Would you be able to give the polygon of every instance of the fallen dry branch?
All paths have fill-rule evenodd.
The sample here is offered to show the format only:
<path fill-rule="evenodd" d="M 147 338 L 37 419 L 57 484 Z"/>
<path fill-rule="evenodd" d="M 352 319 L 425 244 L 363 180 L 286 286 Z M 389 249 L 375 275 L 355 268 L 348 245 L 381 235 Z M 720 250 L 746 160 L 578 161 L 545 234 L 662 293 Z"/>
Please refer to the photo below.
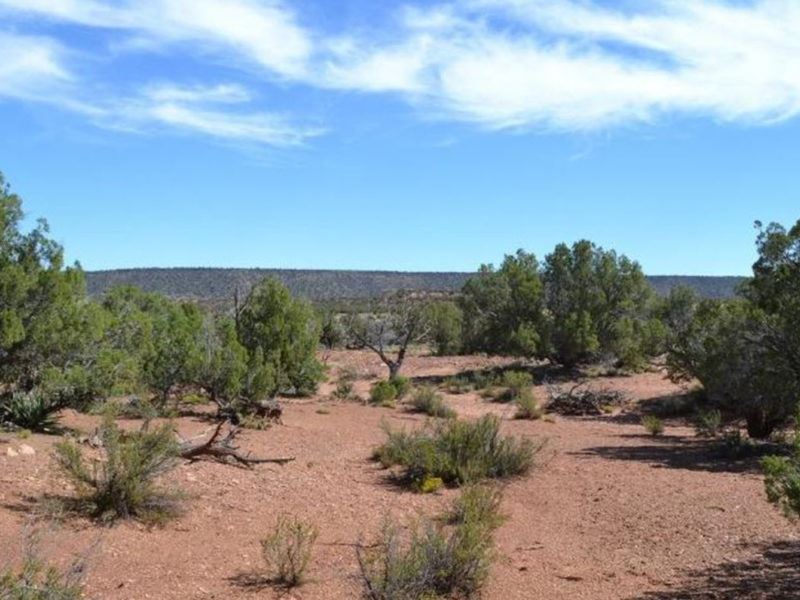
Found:
<path fill-rule="evenodd" d="M 235 438 L 240 430 L 235 426 L 225 421 L 219 423 L 207 439 L 198 443 L 195 438 L 181 442 L 179 454 L 182 458 L 192 461 L 207 457 L 225 463 L 232 463 L 244 467 L 249 468 L 256 464 L 270 463 L 283 465 L 293 461 L 295 457 L 279 458 L 264 458 L 252 457 L 250 453 L 244 454 L 240 453 L 238 446 L 234 445 Z M 223 438 L 222 431 L 227 423 L 228 427 L 227 433 Z"/>
<path fill-rule="evenodd" d="M 548 393 L 550 400 L 547 406 L 547 411 L 566 416 L 595 416 L 603 414 L 610 408 L 621 406 L 625 404 L 628 398 L 622 393 L 615 390 L 602 389 L 594 390 L 584 388 L 587 382 L 583 381 L 576 384 L 566 391 L 556 385 L 547 385 Z"/>

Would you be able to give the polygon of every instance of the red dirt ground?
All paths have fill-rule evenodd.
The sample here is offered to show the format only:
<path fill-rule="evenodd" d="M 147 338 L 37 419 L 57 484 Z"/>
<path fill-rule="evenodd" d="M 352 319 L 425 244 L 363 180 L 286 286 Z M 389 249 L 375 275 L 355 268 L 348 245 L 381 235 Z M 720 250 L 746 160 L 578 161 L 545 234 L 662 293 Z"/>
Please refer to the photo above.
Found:
<path fill-rule="evenodd" d="M 472 393 L 446 398 L 463 417 L 471 418 L 492 410 L 505 417 L 505 433 L 548 439 L 536 470 L 507 484 L 502 508 L 508 519 L 496 535 L 501 558 L 494 565 L 484 598 L 508 600 L 703 599 L 771 599 L 800 597 L 800 537 L 798 529 L 766 502 L 756 459 L 732 461 L 719 458 L 680 421 L 669 421 L 663 438 L 648 437 L 635 414 L 533 421 L 513 421 L 509 407 L 488 403 Z M 385 472 L 369 460 L 371 449 L 385 438 L 379 424 L 384 420 L 396 427 L 422 423 L 425 418 L 402 411 L 330 401 L 331 384 L 326 384 L 315 399 L 285 402 L 284 424 L 265 431 L 246 431 L 241 437 L 241 446 L 259 456 L 295 456 L 297 460 L 285 466 L 262 465 L 247 471 L 209 462 L 183 463 L 168 477 L 191 495 L 185 515 L 161 528 L 150 529 L 131 522 L 105 529 L 83 520 L 67 520 L 44 536 L 46 555 L 61 561 L 95 544 L 86 577 L 87 597 L 105 600 L 294 598 L 309 600 L 359 598 L 360 589 L 353 545 L 375 534 L 387 513 L 403 519 L 442 512 L 457 492 L 449 490 L 429 496 L 407 492 L 387 483 Z M 17 559 L 30 499 L 49 493 L 69 493 L 69 488 L 55 471 L 48 453 L 56 438 L 37 434 L 23 441 L 7 434 L 0 436 L 0 564 Z M 281 511 L 290 511 L 316 524 L 321 532 L 309 570 L 310 583 L 290 592 L 241 585 L 242 578 L 258 572 L 261 564 L 259 543 Z M 442 375 L 507 363 L 501 359 L 411 357 L 404 370 L 411 377 Z M 680 389 L 655 372 L 636 376 L 595 380 L 593 384 L 624 390 L 637 401 L 679 393 Z M 325 357 L 334 370 L 343 365 L 355 366 L 364 377 L 380 376 L 385 371 L 371 353 L 331 352 Z M 202 433 L 209 423 L 185 416 L 176 422 L 183 435 Z M 90 430 L 96 420 L 68 412 L 63 424 Z M 7 457 L 7 447 L 17 448 L 27 443 L 37 451 L 34 456 Z M 365 396 L 370 381 L 358 381 L 358 390 Z M 330 414 L 316 412 L 324 406 Z"/>

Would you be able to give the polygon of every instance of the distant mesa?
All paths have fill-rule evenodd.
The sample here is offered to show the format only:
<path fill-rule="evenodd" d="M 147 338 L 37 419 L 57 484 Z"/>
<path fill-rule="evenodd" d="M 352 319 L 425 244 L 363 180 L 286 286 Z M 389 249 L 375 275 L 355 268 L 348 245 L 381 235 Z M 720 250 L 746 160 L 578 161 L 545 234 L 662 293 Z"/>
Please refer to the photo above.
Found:
<path fill-rule="evenodd" d="M 87 272 L 88 291 L 92 295 L 99 295 L 112 286 L 124 284 L 134 285 L 146 291 L 158 292 L 174 298 L 193 299 L 206 302 L 225 302 L 230 300 L 235 289 L 245 290 L 266 277 L 275 277 L 284 283 L 294 294 L 315 301 L 333 300 L 347 298 L 361 299 L 377 297 L 396 291 L 441 292 L 457 292 L 474 273 L 458 272 L 406 272 L 327 270 L 262 269 L 205 268 L 138 268 Z M 732 297 L 745 277 L 688 276 L 649 276 L 649 280 L 659 294 L 666 295 L 674 287 L 684 285 L 696 290 L 702 297 L 720 299 Z"/>

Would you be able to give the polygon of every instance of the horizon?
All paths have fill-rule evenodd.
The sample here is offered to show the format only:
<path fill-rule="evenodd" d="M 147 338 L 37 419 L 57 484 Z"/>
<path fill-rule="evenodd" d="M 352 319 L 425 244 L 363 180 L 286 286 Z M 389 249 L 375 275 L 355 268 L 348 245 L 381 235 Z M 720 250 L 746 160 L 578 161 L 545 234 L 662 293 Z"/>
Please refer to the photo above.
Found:
<path fill-rule="evenodd" d="M 471 272 L 522 247 L 542 259 L 558 243 L 586 239 L 634 259 L 651 275 L 747 276 L 756 257 L 754 220 L 792 225 L 800 218 L 797 144 L 800 109 L 800 9 L 785 0 L 659 0 L 644 7 L 628 0 L 424 0 L 391 2 L 304 0 L 208 0 L 190 6 L 183 0 L 0 0 L 0 47 L 6 59 L 0 69 L 0 170 L 23 200 L 28 221 L 46 217 L 69 262 L 80 261 L 87 271 L 212 264 L 220 267 L 419 272 Z"/>

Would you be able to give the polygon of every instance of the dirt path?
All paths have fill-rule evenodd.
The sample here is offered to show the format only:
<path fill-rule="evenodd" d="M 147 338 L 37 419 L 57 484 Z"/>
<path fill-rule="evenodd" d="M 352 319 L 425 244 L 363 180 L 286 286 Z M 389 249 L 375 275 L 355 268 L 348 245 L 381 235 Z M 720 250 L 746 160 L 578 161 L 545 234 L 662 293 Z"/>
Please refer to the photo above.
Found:
<path fill-rule="evenodd" d="M 798 583 L 798 530 L 766 503 L 756 461 L 731 462 L 714 457 L 688 428 L 669 424 L 663 439 L 645 436 L 641 425 L 621 417 L 528 422 L 507 420 L 506 433 L 548 438 L 537 470 L 507 486 L 502 509 L 510 518 L 498 532 L 499 554 L 485 598 L 503 600 L 737 598 L 790 598 Z M 417 424 L 423 420 L 404 411 L 316 401 L 288 403 L 284 426 L 244 434 L 241 445 L 259 455 L 295 455 L 298 460 L 284 467 L 264 466 L 248 471 L 207 463 L 183 464 L 170 477 L 191 495 L 186 515 L 160 529 L 150 530 L 130 523 L 103 530 L 84 522 L 67 522 L 50 534 L 44 547 L 62 559 L 100 538 L 87 575 L 88 597 L 106 600 L 248 598 L 354 599 L 360 594 L 353 544 L 377 531 L 387 512 L 401 519 L 441 511 L 456 494 L 452 491 L 424 496 L 396 489 L 368 458 L 373 447 L 382 441 L 381 421 L 397 426 Z M 22 441 L 6 435 L 0 446 L 0 559 L 16 557 L 28 498 L 65 490 L 47 456 L 54 439 L 38 435 Z M 270 589 L 247 587 L 246 576 L 259 570 L 259 540 L 273 523 L 277 512 L 289 510 L 317 524 L 321 533 L 310 571 L 311 583 L 283 596 Z M 486 359 L 414 359 L 409 366 L 410 375 L 441 375 L 495 363 Z M 654 374 L 604 381 L 642 399 L 673 393 L 675 387 Z M 502 405 L 488 404 L 471 393 L 447 399 L 464 416 L 473 417 L 488 411 L 508 413 Z M 378 375 L 381 369 L 368 354 L 337 353 L 329 357 L 331 364 L 351 364 Z M 34 456 L 7 457 L 5 448 L 27 443 L 37 451 Z M 202 431 L 208 424 L 184 417 L 178 425 L 185 434 Z M 87 428 L 92 424 L 85 416 L 66 415 L 66 423 Z"/>

